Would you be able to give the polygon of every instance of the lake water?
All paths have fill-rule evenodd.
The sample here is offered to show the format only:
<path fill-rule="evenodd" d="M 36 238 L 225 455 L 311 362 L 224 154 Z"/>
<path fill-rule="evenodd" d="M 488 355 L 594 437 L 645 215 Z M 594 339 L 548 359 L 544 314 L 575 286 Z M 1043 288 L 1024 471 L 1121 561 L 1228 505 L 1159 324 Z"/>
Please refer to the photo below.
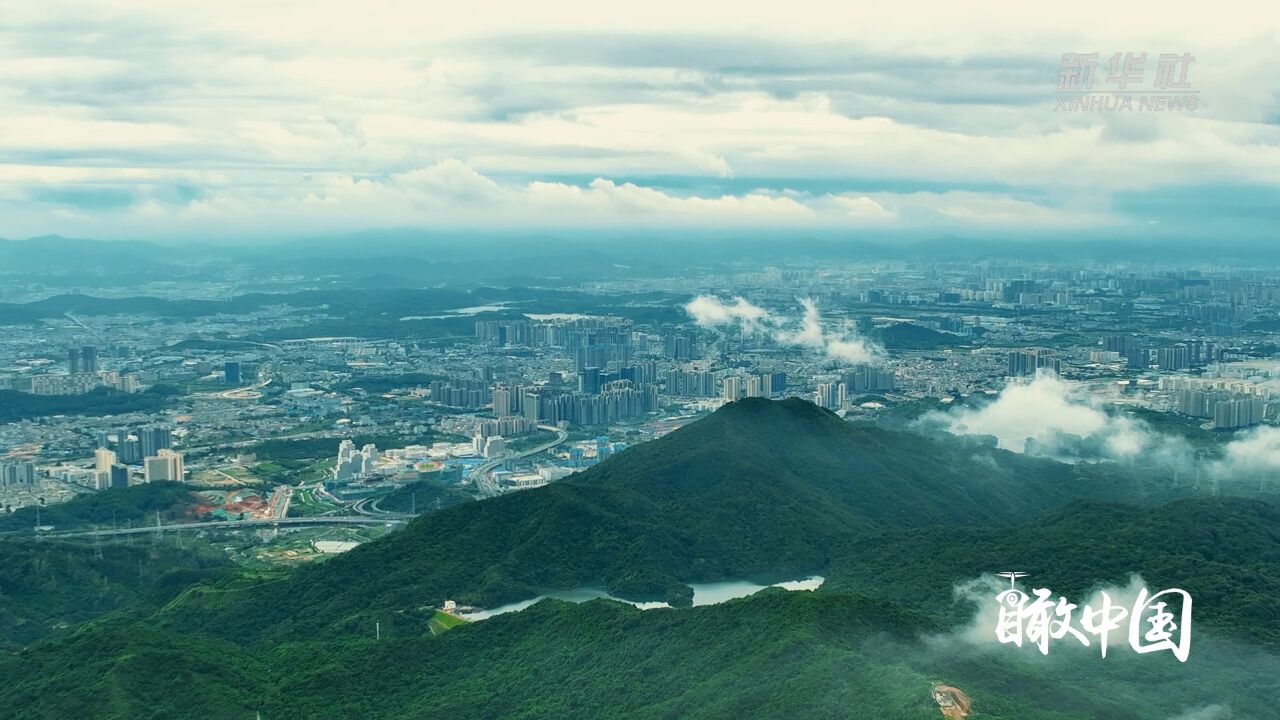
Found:
<path fill-rule="evenodd" d="M 496 304 L 481 305 L 469 307 L 446 310 L 445 314 L 425 315 L 416 315 L 400 317 L 398 321 L 412 321 L 438 319 L 449 319 L 475 315 L 484 312 L 493 312 L 505 310 L 512 303 L 508 301 L 503 301 Z"/>
<path fill-rule="evenodd" d="M 643 610 L 671 607 L 666 602 L 636 602 L 612 596 L 600 588 L 579 588 L 565 591 L 552 591 L 534 598 L 461 615 L 467 621 L 477 621 L 503 614 L 523 610 L 546 598 L 552 598 L 577 603 L 603 598 L 632 605 Z M 694 592 L 693 606 L 715 605 L 735 599 L 749 596 L 767 587 L 746 581 L 731 580 L 711 583 L 688 583 Z M 823 584 L 825 578 L 821 576 L 812 576 L 802 579 L 778 583 L 772 586 L 794 591 L 815 590 Z"/>

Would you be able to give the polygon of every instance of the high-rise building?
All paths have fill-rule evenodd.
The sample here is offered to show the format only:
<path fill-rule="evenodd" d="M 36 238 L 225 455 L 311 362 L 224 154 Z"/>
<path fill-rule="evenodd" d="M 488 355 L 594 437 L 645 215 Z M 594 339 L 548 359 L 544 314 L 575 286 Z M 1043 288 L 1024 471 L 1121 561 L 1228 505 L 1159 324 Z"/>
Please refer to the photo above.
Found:
<path fill-rule="evenodd" d="M 579 373 L 579 392 L 590 394 L 594 394 L 600 392 L 601 384 L 601 375 L 599 367 L 583 367 Z"/>
<path fill-rule="evenodd" d="M 34 487 L 37 483 L 37 472 L 34 463 L 28 462 L 0 462 L 0 487 L 23 485 Z"/>
<path fill-rule="evenodd" d="M 728 401 L 735 401 L 742 397 L 743 385 L 741 376 L 730 375 L 723 378 L 722 385 L 722 398 Z"/>
<path fill-rule="evenodd" d="M 770 396 L 778 396 L 786 391 L 787 382 L 786 373 L 776 371 L 769 374 Z"/>
<path fill-rule="evenodd" d="M 1253 426 L 1261 423 L 1264 418 L 1265 406 L 1261 397 L 1240 397 L 1219 401 L 1213 406 L 1213 417 L 1214 427 L 1218 429 L 1232 429 Z"/>
<path fill-rule="evenodd" d="M 120 430 L 118 434 L 115 450 L 121 463 L 128 464 L 136 464 L 141 463 L 144 457 L 141 448 L 141 444 L 139 440 L 136 436 L 129 434 L 127 430 Z"/>
<path fill-rule="evenodd" d="M 1189 369 L 1191 365 L 1191 356 L 1190 349 L 1185 345 L 1176 345 L 1178 346 L 1159 348 L 1157 351 L 1157 364 L 1161 370 L 1171 370 L 1173 371 Z"/>
<path fill-rule="evenodd" d="M 537 423 L 543 418 L 542 409 L 541 396 L 536 392 L 526 392 L 522 401 L 522 411 L 525 418 L 532 422 Z"/>
<path fill-rule="evenodd" d="M 1008 355 L 1007 372 L 1006 374 L 1011 377 L 1023 377 L 1035 374 L 1037 355 L 1034 351 L 1011 351 Z"/>
<path fill-rule="evenodd" d="M 1042 350 L 1020 350 L 1010 352 L 1008 356 L 1007 375 L 1014 377 L 1024 377 L 1036 375 L 1038 371 L 1047 370 L 1060 375 L 1062 368 L 1062 360 Z"/>
<path fill-rule="evenodd" d="M 237 385 L 241 383 L 241 363 L 237 361 L 229 361 L 224 363 L 224 379 L 227 384 L 233 384 Z"/>
<path fill-rule="evenodd" d="M 98 365 L 96 346 L 83 346 L 80 351 L 81 368 L 84 373 L 94 373 L 99 371 Z"/>
<path fill-rule="evenodd" d="M 484 458 L 494 458 L 505 454 L 506 450 L 505 439 L 499 435 L 486 438 L 477 442 L 477 450 Z"/>
<path fill-rule="evenodd" d="M 514 414 L 515 408 L 514 397 L 517 391 L 510 387 L 501 385 L 495 387 L 492 392 L 494 415 L 499 418 L 509 417 Z"/>
<path fill-rule="evenodd" d="M 144 478 L 147 483 L 162 481 L 183 482 L 185 478 L 184 460 L 182 455 L 171 450 L 160 449 L 155 457 L 147 457 L 144 462 Z"/>
<path fill-rule="evenodd" d="M 353 442 L 347 438 L 340 442 L 337 460 L 333 470 L 333 478 L 335 482 L 343 483 L 362 479 L 373 470 L 374 463 L 379 458 L 379 453 L 375 445 L 367 444 L 357 451 Z"/>
<path fill-rule="evenodd" d="M 847 398 L 847 386 L 843 383 L 831 383 L 819 383 L 815 393 L 817 404 L 831 410 L 837 410 L 841 408 L 846 404 Z"/>
<path fill-rule="evenodd" d="M 157 456 L 159 450 L 172 448 L 172 431 L 166 427 L 155 426 L 141 429 L 138 434 L 140 445 L 140 451 L 144 457 L 150 457 Z"/>
<path fill-rule="evenodd" d="M 895 385 L 894 371 L 864 364 L 859 365 L 844 373 L 841 380 L 846 386 L 848 392 L 855 393 L 887 391 L 893 390 Z"/>
<path fill-rule="evenodd" d="M 115 488 L 127 487 L 129 484 L 130 473 L 128 467 L 118 463 L 111 466 L 109 470 L 110 481 L 109 486 Z"/>
<path fill-rule="evenodd" d="M 68 362 L 68 373 L 72 375 L 78 374 L 81 370 L 80 359 L 80 351 L 74 347 L 67 350 Z"/>
<path fill-rule="evenodd" d="M 117 464 L 118 461 L 117 454 L 113 451 L 104 447 L 99 447 L 95 452 L 95 471 L 110 471 L 111 466 Z"/>

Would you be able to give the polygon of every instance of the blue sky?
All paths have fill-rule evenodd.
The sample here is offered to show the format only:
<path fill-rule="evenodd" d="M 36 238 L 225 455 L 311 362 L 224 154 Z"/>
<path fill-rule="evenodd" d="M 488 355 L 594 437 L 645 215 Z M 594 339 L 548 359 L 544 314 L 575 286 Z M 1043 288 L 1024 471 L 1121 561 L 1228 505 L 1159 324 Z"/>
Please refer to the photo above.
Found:
<path fill-rule="evenodd" d="M 394 227 L 537 230 L 725 228 L 1016 237 L 1203 236 L 1274 240 L 1280 196 L 1280 11 L 1255 3 L 1080 2 L 1045 10 L 1028 4 L 794 2 L 753 7 L 734 2 L 649 2 L 629 8 L 582 2 L 437 4 L 417 2 L 55 2 L 7 8 L 0 33 L 0 236 L 67 235 L 108 238 L 271 238 Z M 1193 54 L 1188 78 L 1201 103 L 1194 112 L 1073 112 L 1054 109 L 1060 59 L 1069 52 L 1147 52 L 1149 84 L 1158 53 Z"/>

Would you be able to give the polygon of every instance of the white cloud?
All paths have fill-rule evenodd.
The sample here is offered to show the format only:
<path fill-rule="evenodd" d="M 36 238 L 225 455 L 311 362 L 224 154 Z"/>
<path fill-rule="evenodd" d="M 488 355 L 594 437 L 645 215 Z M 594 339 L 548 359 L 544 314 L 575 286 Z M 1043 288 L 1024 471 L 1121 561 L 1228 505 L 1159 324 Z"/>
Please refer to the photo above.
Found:
<path fill-rule="evenodd" d="M 855 197 L 840 196 L 832 199 L 836 204 L 845 210 L 848 215 L 854 218 L 876 220 L 889 220 L 898 218 L 897 213 L 889 210 L 870 197 L 864 195 Z"/>
<path fill-rule="evenodd" d="M 994 436 L 1000 448 L 1020 453 L 1028 452 L 1064 460 L 1111 460 L 1179 465 L 1191 462 L 1189 450 L 1179 439 L 1155 432 L 1142 422 L 1107 410 L 1080 385 L 1063 380 L 1050 373 L 1041 373 L 1029 382 L 1014 381 L 1007 385 L 992 402 L 977 408 L 965 407 L 929 416 L 929 420 L 939 420 L 949 432 L 960 435 Z"/>
<path fill-rule="evenodd" d="M 0 184 L 8 215 L 2 234 L 63 232 L 167 235 L 195 218 L 218 232 L 283 231 L 314 222 L 298 209 L 324 205 L 323 223 L 352 227 L 443 220 L 496 227 L 600 223 L 665 227 L 704 223 L 886 229 L 1123 227 L 1128 221 L 1098 189 L 1149 190 L 1217 183 L 1280 185 L 1280 102 L 1267 92 L 1280 22 L 1275 7 L 1231 14 L 1216 6 L 1168 12 L 1153 0 L 1123 6 L 1089 0 L 1109 22 L 1066 25 L 1022 4 L 1002 1 L 982 13 L 959 13 L 948 3 L 870 8 L 826 0 L 745 12 L 730 3 L 651 3 L 608 10 L 573 0 L 524 7 L 501 2 L 490 12 L 381 0 L 357 8 L 338 1 L 140 4 L 55 0 L 8 9 L 0 37 L 0 153 L 15 166 L 45 168 L 45 177 Z M 1069 50 L 1194 52 L 1199 59 L 1192 72 L 1205 106 L 1194 114 L 1055 113 L 1052 108 L 1057 56 Z M 148 178 L 195 175 L 201 200 L 186 213 L 164 204 L 141 214 L 23 198 L 67 195 L 60 172 L 128 189 L 145 204 Z M 783 196 L 786 187 L 859 178 L 866 186 Z M 723 178 L 763 178 L 760 191 L 707 189 Z M 679 190 L 658 186 L 658 176 L 694 179 Z M 198 177 L 215 173 L 226 183 L 205 184 Z"/>
<path fill-rule="evenodd" d="M 1189 710 L 1172 717 L 1168 720 L 1227 720 L 1234 717 L 1229 705 L 1217 704 L 1213 704 Z"/>
<path fill-rule="evenodd" d="M 1262 482 L 1273 480 L 1280 475 L 1280 428 L 1268 426 L 1261 426 L 1252 430 L 1242 432 L 1224 448 L 1222 457 L 1211 465 L 1211 471 L 1220 477 Z"/>
<path fill-rule="evenodd" d="M 1027 383 L 1009 383 L 994 401 L 978 409 L 963 409 L 948 416 L 948 429 L 955 434 L 995 436 L 1001 448 L 1024 453 L 1029 440 L 1051 444 L 1059 433 L 1066 433 L 1082 437 L 1095 436 L 1108 427 L 1111 419 L 1106 413 L 1072 395 L 1072 388 L 1068 383 L 1050 375 L 1041 375 Z"/>
<path fill-rule="evenodd" d="M 832 329 L 825 326 L 815 301 L 809 298 L 798 299 L 804 312 L 798 320 L 771 313 L 740 297 L 735 297 L 733 304 L 727 304 L 714 296 L 698 295 L 683 307 L 699 326 L 715 327 L 740 323 L 749 331 L 762 328 L 770 333 L 776 341 L 782 344 L 799 346 L 820 352 L 829 359 L 847 363 L 866 363 L 882 359 L 886 352 L 879 345 L 849 329 Z"/>
<path fill-rule="evenodd" d="M 683 307 L 697 324 L 703 327 L 714 327 L 732 324 L 737 321 L 749 326 L 769 318 L 768 312 L 741 297 L 735 297 L 732 304 L 727 304 L 716 297 L 708 295 L 698 295 Z"/>

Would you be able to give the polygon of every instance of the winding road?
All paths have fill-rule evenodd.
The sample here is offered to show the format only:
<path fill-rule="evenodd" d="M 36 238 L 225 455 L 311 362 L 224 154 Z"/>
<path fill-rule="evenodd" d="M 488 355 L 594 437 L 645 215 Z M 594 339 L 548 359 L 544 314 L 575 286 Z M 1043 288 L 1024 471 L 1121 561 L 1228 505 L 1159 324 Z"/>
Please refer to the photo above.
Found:
<path fill-rule="evenodd" d="M 567 440 L 568 436 L 567 432 L 557 427 L 545 425 L 537 425 L 538 429 L 554 432 L 557 436 L 555 440 L 525 451 L 493 459 L 476 468 L 467 477 L 472 480 L 478 494 L 482 497 L 490 497 L 502 494 L 502 488 L 491 477 L 492 470 L 506 462 L 538 454 L 561 444 Z"/>

